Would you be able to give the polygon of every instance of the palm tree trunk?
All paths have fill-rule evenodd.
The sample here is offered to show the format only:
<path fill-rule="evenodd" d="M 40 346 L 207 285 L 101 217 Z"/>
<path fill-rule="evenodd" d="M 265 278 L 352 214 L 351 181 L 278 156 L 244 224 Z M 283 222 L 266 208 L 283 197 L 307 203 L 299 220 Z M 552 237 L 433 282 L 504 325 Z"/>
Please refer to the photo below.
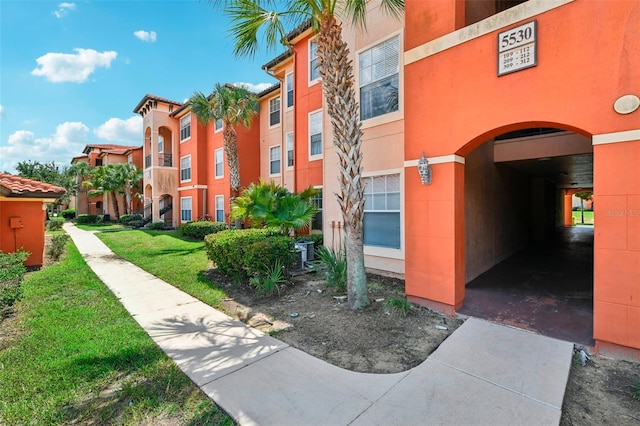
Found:
<path fill-rule="evenodd" d="M 118 220 L 119 218 L 119 208 L 117 199 L 117 195 L 115 191 L 111 191 L 110 193 L 112 200 L 113 209 L 114 209 L 115 220 Z"/>
<path fill-rule="evenodd" d="M 351 309 L 359 309 L 369 305 L 363 250 L 363 223 L 364 189 L 361 177 L 362 171 L 362 156 L 360 152 L 362 131 L 359 116 L 359 108 L 354 87 L 353 67 L 349 57 L 349 50 L 341 35 L 341 26 L 333 16 L 325 16 L 320 29 L 317 45 L 323 91 L 325 95 L 328 115 L 331 119 L 333 131 L 333 143 L 338 157 L 340 192 L 337 196 L 344 222 L 348 263 L 347 280 L 349 305 Z"/>
<path fill-rule="evenodd" d="M 230 178 L 230 186 L 232 191 L 232 195 L 238 197 L 241 186 L 238 155 L 237 142 L 237 135 L 235 130 L 232 125 L 225 125 L 223 135 L 225 152 L 227 156 L 227 163 L 229 168 Z"/>

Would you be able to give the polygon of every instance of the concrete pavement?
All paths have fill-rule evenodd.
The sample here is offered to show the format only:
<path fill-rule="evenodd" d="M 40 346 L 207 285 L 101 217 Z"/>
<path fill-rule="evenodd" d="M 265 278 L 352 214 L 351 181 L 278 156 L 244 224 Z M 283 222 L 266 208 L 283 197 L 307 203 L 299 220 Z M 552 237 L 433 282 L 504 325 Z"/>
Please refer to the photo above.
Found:
<path fill-rule="evenodd" d="M 198 386 L 241 425 L 485 425 L 558 425 L 562 404 L 574 346 L 570 343 L 471 318 L 457 330 L 422 364 L 405 372 L 381 375 L 351 372 L 326 363 L 227 316 L 130 263 L 118 258 L 93 234 L 66 223 L 64 227 L 96 275 L 108 286 L 151 337 Z"/>

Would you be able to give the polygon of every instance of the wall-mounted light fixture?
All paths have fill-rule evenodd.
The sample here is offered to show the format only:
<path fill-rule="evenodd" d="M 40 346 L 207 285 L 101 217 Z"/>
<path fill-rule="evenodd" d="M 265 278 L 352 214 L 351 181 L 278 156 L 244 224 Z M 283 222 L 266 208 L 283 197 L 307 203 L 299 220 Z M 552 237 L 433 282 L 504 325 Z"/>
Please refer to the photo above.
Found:
<path fill-rule="evenodd" d="M 430 185 L 432 180 L 432 171 L 424 152 L 422 152 L 422 155 L 417 165 L 418 170 L 421 180 L 422 184 L 426 185 Z"/>

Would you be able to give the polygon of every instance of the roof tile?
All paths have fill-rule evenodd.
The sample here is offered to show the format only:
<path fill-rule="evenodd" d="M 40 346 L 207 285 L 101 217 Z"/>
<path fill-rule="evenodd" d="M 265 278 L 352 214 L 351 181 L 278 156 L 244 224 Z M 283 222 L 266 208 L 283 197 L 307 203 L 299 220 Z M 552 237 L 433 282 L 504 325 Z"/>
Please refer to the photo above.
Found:
<path fill-rule="evenodd" d="M 20 195 L 29 196 L 45 195 L 58 197 L 65 193 L 65 189 L 54 185 L 29 179 L 4 173 L 0 173 L 0 189 L 5 189 L 11 194 L 8 196 L 16 196 Z"/>

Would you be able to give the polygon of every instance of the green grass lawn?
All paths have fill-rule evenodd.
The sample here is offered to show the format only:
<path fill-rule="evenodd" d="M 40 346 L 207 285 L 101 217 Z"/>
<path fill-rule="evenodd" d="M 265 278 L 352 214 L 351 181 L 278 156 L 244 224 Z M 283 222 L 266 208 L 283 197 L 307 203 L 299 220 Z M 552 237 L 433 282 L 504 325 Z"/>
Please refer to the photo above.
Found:
<path fill-rule="evenodd" d="M 76 222 L 75 226 L 82 230 L 89 231 L 113 231 L 128 230 L 132 228 L 130 228 L 118 223 L 108 223 L 86 224 L 77 224 Z"/>
<path fill-rule="evenodd" d="M 67 255 L 59 263 L 28 275 L 23 282 L 23 299 L 15 305 L 15 319 L 2 322 L 0 345 L 0 424 L 14 425 L 23 424 L 53 425 L 64 424 L 177 424 L 184 425 L 219 424 L 232 425 L 232 420 L 221 412 L 175 365 L 156 345 L 136 323 L 113 295 L 90 270 L 73 244 L 67 243 Z"/>
<path fill-rule="evenodd" d="M 97 236 L 116 254 L 147 271 L 197 298 L 213 307 L 220 307 L 220 302 L 227 296 L 223 291 L 213 286 L 211 282 L 205 278 L 204 273 L 210 268 L 203 241 L 188 240 L 180 237 L 176 231 L 163 231 L 131 230 L 114 233 L 98 233 Z"/>
<path fill-rule="evenodd" d="M 593 225 L 594 223 L 594 212 L 592 211 L 584 211 L 584 224 L 588 224 Z M 581 212 L 579 211 L 573 211 L 572 213 L 573 219 L 575 224 L 581 224 Z"/>

